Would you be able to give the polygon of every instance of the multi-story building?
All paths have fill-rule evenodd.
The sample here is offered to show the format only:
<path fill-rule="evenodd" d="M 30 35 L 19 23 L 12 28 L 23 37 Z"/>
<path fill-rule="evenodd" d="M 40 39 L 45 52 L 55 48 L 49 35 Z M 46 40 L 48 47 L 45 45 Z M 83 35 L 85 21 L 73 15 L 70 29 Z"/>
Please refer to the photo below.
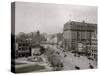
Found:
<path fill-rule="evenodd" d="M 21 32 L 19 36 L 15 38 L 16 40 L 15 44 L 16 43 L 15 47 L 16 45 L 16 53 L 15 54 L 16 58 L 19 57 L 26 57 L 36 55 L 40 55 L 41 51 L 40 53 L 40 45 L 42 41 L 45 41 L 45 39 L 43 35 L 41 35 L 39 31 L 35 32 L 34 33 L 32 32 L 28 34 L 22 33 Z"/>
<path fill-rule="evenodd" d="M 16 57 L 24 57 L 31 56 L 31 49 L 30 44 L 31 44 L 29 40 L 20 40 L 22 39 L 16 41 L 17 50 L 16 48 Z"/>
<path fill-rule="evenodd" d="M 97 60 L 97 33 L 95 31 L 92 35 L 91 40 L 91 48 L 90 53 L 90 57 L 96 60 Z"/>
<path fill-rule="evenodd" d="M 63 39 L 65 51 L 66 49 L 67 51 L 70 50 L 76 50 L 77 52 L 78 48 L 78 44 L 81 43 L 82 43 L 84 48 L 83 49 L 83 50 L 81 51 L 86 52 L 86 50 L 85 46 L 89 44 L 91 44 L 91 36 L 94 31 L 97 30 L 97 24 L 87 23 L 84 22 L 86 21 L 80 22 L 70 21 L 64 24 L 63 35 Z"/>

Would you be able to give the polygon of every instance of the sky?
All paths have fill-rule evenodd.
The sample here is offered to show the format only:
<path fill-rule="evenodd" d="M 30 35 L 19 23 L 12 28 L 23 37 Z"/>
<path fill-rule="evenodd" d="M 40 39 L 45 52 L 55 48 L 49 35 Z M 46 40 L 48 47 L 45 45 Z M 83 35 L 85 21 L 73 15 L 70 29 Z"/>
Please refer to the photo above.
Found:
<path fill-rule="evenodd" d="M 97 25 L 97 7 L 95 6 L 84 6 L 76 5 L 60 4 L 51 4 L 41 3 L 25 2 L 16 2 L 15 11 L 15 34 L 18 34 L 19 32 L 30 33 L 28 32 L 33 32 L 38 30 L 42 33 L 56 33 L 63 32 L 63 30 L 64 24 L 70 20 L 72 21 L 76 21 L 80 22 L 84 21 L 88 23 L 96 23 Z"/>

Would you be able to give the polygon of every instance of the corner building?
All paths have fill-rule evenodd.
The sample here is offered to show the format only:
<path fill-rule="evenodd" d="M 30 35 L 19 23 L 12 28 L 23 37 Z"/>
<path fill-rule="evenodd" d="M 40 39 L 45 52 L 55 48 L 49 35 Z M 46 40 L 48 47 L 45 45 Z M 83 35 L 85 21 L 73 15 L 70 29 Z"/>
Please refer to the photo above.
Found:
<path fill-rule="evenodd" d="M 81 22 L 71 21 L 68 22 L 64 24 L 63 34 L 63 38 L 64 48 L 66 51 L 75 50 L 77 51 L 78 49 L 78 43 L 82 43 L 84 45 L 89 45 L 87 44 L 91 45 L 91 39 L 92 33 L 95 33 L 93 32 L 97 30 L 97 24 L 87 23 L 84 22 L 86 21 Z M 86 53 L 86 50 L 85 51 Z"/>

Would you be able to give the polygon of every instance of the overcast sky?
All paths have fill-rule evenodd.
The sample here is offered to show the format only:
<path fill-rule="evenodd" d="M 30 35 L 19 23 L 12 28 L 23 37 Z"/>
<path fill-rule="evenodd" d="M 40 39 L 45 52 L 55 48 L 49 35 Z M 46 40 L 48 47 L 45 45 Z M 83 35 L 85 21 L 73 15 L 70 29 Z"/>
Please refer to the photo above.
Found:
<path fill-rule="evenodd" d="M 15 33 L 18 34 L 19 32 L 23 32 L 27 33 L 32 32 L 39 30 L 40 32 L 51 33 L 55 33 L 62 32 L 63 30 L 64 24 L 69 21 L 69 20 L 82 22 L 84 20 L 89 23 L 97 23 L 97 7 L 91 6 L 81 6 L 71 5 L 63 4 L 65 5 L 53 4 L 37 3 L 20 2 L 19 2 L 17 2 L 16 5 L 15 20 Z"/>

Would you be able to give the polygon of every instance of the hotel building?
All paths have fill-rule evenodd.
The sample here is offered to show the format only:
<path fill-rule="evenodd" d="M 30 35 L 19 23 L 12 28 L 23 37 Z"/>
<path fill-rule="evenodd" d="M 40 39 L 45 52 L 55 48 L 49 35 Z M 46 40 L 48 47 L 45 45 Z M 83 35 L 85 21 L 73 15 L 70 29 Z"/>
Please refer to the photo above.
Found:
<path fill-rule="evenodd" d="M 89 23 L 85 23 L 85 21 L 82 22 L 70 21 L 64 24 L 63 34 L 63 38 L 64 48 L 67 52 L 68 51 L 74 50 L 78 52 L 79 51 L 78 48 L 78 44 L 81 43 L 82 43 L 83 47 L 82 45 L 83 49 L 82 47 L 82 52 L 87 52 L 86 46 L 89 45 L 91 45 L 91 39 L 92 35 L 97 29 L 97 24 Z"/>

